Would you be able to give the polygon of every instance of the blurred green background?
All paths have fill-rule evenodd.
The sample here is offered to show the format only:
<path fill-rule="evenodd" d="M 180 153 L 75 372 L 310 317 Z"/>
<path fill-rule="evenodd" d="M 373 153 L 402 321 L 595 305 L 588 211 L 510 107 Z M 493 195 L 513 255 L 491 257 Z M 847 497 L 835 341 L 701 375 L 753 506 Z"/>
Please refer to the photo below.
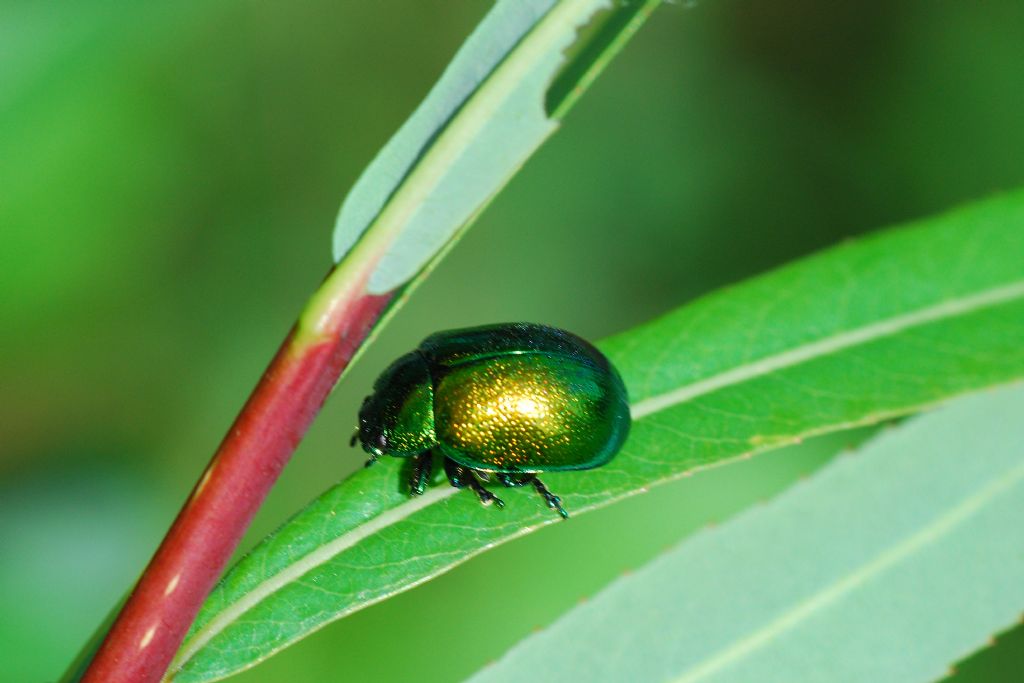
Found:
<path fill-rule="evenodd" d="M 330 228 L 345 190 L 427 91 L 459 44 L 490 6 L 485 0 L 257 3 L 223 0 L 136 3 L 95 0 L 49 4 L 0 0 L 0 606 L 0 682 L 53 681 L 138 574 L 306 298 L 328 268 Z M 328 404 L 254 524 L 247 546 L 363 461 L 347 444 L 359 400 L 383 365 L 436 329 L 509 320 L 545 321 L 596 339 L 630 327 L 708 291 L 868 230 L 1024 184 L 1024 2 L 931 0 L 828 4 L 809 0 L 718 0 L 696 5 L 666 4 L 654 17 L 379 339 Z M 839 435 L 688 479 L 503 546 L 421 587 L 332 625 L 237 681 L 457 681 L 631 567 L 637 567 L 686 534 L 778 492 L 860 436 Z M 1024 661 L 1024 637 L 1019 630 L 959 667 L 962 681 L 1018 680 Z"/>

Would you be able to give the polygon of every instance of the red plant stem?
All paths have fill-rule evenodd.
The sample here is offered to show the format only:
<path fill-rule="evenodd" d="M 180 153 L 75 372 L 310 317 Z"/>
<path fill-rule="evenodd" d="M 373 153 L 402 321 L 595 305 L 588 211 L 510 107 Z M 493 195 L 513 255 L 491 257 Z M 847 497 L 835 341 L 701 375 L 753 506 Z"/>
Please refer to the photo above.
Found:
<path fill-rule="evenodd" d="M 294 328 L 282 345 L 203 474 L 125 604 L 81 680 L 87 683 L 157 683 L 163 676 L 209 591 L 213 588 L 251 520 L 343 371 L 392 299 L 392 294 L 377 296 L 361 294 L 341 303 L 324 330 L 330 333 L 303 342 Z"/>

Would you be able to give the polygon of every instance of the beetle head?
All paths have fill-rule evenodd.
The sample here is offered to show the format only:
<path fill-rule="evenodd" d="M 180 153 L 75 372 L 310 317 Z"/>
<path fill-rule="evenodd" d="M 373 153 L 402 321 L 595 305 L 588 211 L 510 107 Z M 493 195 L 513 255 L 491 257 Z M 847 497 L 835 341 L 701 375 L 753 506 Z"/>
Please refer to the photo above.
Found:
<path fill-rule="evenodd" d="M 413 352 L 399 358 L 383 372 L 374 385 L 374 393 L 365 399 L 359 412 L 359 439 L 364 450 L 375 459 L 384 455 L 411 457 L 430 449 L 435 445 L 433 425 L 433 392 L 426 363 L 418 353 Z"/>
<path fill-rule="evenodd" d="M 359 425 L 356 434 L 353 438 L 353 443 L 357 438 L 364 451 L 371 455 L 374 460 L 388 453 L 388 438 L 386 426 L 381 420 L 377 419 L 378 411 L 374 410 L 373 396 L 367 396 L 363 402 L 359 414 Z"/>

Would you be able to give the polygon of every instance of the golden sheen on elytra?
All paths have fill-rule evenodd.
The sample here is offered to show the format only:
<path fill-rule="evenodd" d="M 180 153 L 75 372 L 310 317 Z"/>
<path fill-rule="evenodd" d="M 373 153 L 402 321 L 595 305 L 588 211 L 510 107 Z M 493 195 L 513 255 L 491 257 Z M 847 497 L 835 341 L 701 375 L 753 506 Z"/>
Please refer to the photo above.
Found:
<path fill-rule="evenodd" d="M 630 417 L 627 393 L 620 376 L 604 355 L 583 339 L 560 329 L 528 323 L 510 323 L 436 333 L 425 340 L 417 349 L 397 359 L 381 374 L 360 410 L 357 437 L 370 457 L 368 466 L 384 455 L 414 459 L 409 483 L 412 494 L 423 493 L 435 456 L 442 458 L 451 485 L 473 489 L 483 504 L 504 504 L 481 483 L 493 478 L 506 487 L 532 485 L 551 508 L 568 517 L 558 498 L 535 476 L 543 472 L 593 469 L 607 463 L 617 453 L 629 432 Z"/>

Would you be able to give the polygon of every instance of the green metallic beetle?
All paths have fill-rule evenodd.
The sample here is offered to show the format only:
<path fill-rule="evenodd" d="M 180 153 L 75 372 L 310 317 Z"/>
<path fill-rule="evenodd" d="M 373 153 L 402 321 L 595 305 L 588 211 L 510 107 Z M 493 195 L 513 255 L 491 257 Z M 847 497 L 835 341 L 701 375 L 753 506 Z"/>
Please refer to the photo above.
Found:
<path fill-rule="evenodd" d="M 597 468 L 609 462 L 624 442 L 631 422 L 626 390 L 620 377 L 604 355 L 585 340 L 565 331 L 536 324 L 512 323 L 441 332 L 426 338 L 417 349 L 399 358 L 381 374 L 359 412 L 359 427 L 351 442 L 359 440 L 370 457 L 367 467 L 384 455 L 413 459 L 409 483 L 412 495 L 422 494 L 430 476 L 435 452 L 442 457 L 449 482 L 456 488 L 470 487 L 484 504 L 505 504 L 481 484 L 493 476 L 506 488 L 531 484 L 551 508 L 568 518 L 560 500 L 535 476 L 539 473 Z"/>

